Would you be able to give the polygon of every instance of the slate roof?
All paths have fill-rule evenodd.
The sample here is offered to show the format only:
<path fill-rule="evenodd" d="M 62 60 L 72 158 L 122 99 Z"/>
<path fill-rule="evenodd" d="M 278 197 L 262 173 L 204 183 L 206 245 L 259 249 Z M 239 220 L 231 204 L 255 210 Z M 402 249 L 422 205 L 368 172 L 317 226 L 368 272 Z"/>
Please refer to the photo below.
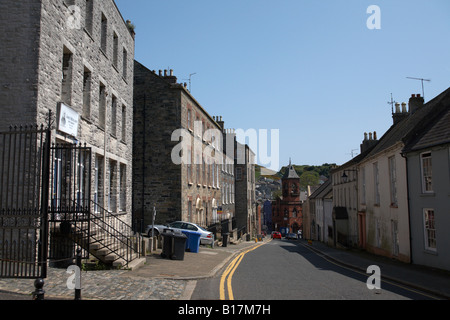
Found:
<path fill-rule="evenodd" d="M 450 100 L 450 88 L 449 88 L 414 112 L 407 117 L 395 124 L 393 124 L 366 157 L 370 157 L 383 151 L 399 142 L 403 142 L 407 146 L 411 140 L 416 138 L 416 137 L 429 123 L 438 119 L 442 111 L 446 108 L 448 108 L 448 104 Z"/>
<path fill-rule="evenodd" d="M 299 179 L 299 177 L 293 165 L 290 163 L 283 176 L 282 179 L 293 179 L 291 178 Z"/>
<path fill-rule="evenodd" d="M 310 199 L 321 198 L 327 194 L 331 189 L 331 179 L 326 180 L 325 182 L 309 196 Z"/>
<path fill-rule="evenodd" d="M 435 113 L 429 117 L 429 121 L 426 121 L 409 136 L 405 146 L 403 152 L 407 152 L 419 150 L 439 145 L 450 143 L 450 93 L 448 89 L 442 97 L 436 103 Z"/>

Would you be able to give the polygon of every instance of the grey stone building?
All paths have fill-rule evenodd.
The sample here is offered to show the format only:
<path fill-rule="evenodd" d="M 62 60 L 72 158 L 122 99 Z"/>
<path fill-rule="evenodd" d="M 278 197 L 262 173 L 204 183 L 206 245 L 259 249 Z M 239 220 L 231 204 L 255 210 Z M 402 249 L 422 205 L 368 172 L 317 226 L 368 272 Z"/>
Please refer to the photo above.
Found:
<path fill-rule="evenodd" d="M 189 221 L 207 227 L 220 220 L 218 209 L 222 206 L 222 195 L 229 197 L 229 191 L 225 192 L 223 182 L 224 172 L 228 174 L 228 169 L 222 168 L 223 160 L 222 143 L 223 123 L 219 123 L 219 118 L 212 117 L 188 91 L 185 84 L 177 83 L 177 79 L 171 70 L 151 71 L 136 60 L 134 68 L 134 111 L 133 188 L 134 217 L 145 220 L 145 224 L 152 224 L 153 209 L 156 209 L 156 223 L 166 223 L 178 220 Z"/>
<path fill-rule="evenodd" d="M 402 151 L 407 161 L 408 193 L 411 242 L 411 257 L 412 263 L 446 270 L 450 270 L 450 236 L 448 229 L 450 222 L 449 212 L 450 202 L 449 194 L 450 186 L 450 89 L 448 89 L 437 97 L 429 102 L 424 107 L 431 108 L 428 117 L 410 134 L 411 138 Z"/>
<path fill-rule="evenodd" d="M 99 1 L 87 0 L 27 0 L 21 1 L 5 0 L 0 2 L 0 39 L 2 53 L 0 57 L 0 129 L 5 130 L 11 125 L 52 123 L 52 141 L 61 145 L 84 143 L 92 149 L 92 171 L 83 173 L 86 180 L 90 179 L 92 200 L 112 212 L 121 213 L 127 221 L 131 218 L 132 139 L 134 34 L 112 0 Z M 55 176 L 56 181 L 51 191 L 54 196 L 65 182 L 63 177 Z M 63 161 L 62 155 L 55 154 L 55 163 Z"/>
<path fill-rule="evenodd" d="M 255 193 L 256 188 L 255 175 L 255 155 L 248 145 L 245 145 L 235 141 L 235 193 L 236 205 L 235 203 L 237 230 L 243 230 L 252 237 L 256 236 L 257 230 L 256 202 Z"/>

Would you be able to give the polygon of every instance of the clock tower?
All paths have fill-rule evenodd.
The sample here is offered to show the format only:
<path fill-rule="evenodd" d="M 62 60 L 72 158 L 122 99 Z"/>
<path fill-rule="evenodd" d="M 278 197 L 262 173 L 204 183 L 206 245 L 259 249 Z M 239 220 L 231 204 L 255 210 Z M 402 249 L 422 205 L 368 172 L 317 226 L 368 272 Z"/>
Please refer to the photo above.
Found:
<path fill-rule="evenodd" d="M 282 178 L 282 196 L 273 201 L 272 208 L 272 218 L 274 225 L 274 230 L 281 231 L 285 230 L 288 232 L 296 233 L 303 228 L 302 206 L 300 200 L 300 179 L 294 167 L 290 162 Z"/>

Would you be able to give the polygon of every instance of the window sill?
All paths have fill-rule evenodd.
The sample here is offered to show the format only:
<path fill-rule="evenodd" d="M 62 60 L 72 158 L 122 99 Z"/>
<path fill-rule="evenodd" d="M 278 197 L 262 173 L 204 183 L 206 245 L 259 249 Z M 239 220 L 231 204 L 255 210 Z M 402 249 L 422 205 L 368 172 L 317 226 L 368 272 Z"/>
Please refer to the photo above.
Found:
<path fill-rule="evenodd" d="M 92 41 L 95 41 L 93 37 L 89 31 L 84 27 L 83 29 L 85 33 L 89 36 Z"/>
<path fill-rule="evenodd" d="M 81 119 L 86 122 L 90 124 L 91 124 L 93 123 L 90 117 L 85 116 L 81 115 Z"/>
<path fill-rule="evenodd" d="M 433 192 L 427 192 L 425 193 L 421 193 L 420 196 L 423 197 L 435 197 L 435 193 Z"/>
<path fill-rule="evenodd" d="M 428 254 L 436 256 L 438 255 L 437 250 L 428 249 L 424 249 L 423 253 L 424 252 L 426 254 Z"/>
<path fill-rule="evenodd" d="M 107 55 L 104 50 L 100 47 L 99 49 L 102 54 L 103 54 L 106 59 L 109 59 Z"/>

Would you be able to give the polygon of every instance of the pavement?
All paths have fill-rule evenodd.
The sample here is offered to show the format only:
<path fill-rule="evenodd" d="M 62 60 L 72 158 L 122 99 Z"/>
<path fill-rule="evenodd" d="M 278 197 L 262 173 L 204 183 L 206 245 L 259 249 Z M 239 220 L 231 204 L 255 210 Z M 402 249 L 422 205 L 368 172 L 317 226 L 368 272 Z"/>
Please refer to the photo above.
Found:
<path fill-rule="evenodd" d="M 83 300 L 189 300 L 194 289 L 197 280 L 212 277 L 219 274 L 231 259 L 243 251 L 253 246 L 260 244 L 253 241 L 243 241 L 236 244 L 230 244 L 226 247 L 217 246 L 213 248 L 201 246 L 198 253 L 185 252 L 183 260 L 173 260 L 161 258 L 159 249 L 146 257 L 146 263 L 141 267 L 135 270 L 106 270 L 82 272 L 81 277 L 82 287 L 81 294 Z M 366 273 L 368 265 L 379 265 L 382 279 L 410 286 L 443 299 L 450 299 L 450 272 L 408 264 L 385 258 L 372 255 L 362 251 L 333 248 L 319 242 L 314 242 L 310 244 L 303 240 L 299 240 L 300 244 L 314 251 L 325 258 L 344 265 L 355 270 Z M 73 300 L 75 291 L 67 288 L 67 282 L 71 274 L 66 273 L 65 269 L 49 268 L 44 287 L 46 300 Z M 0 279 L 0 300 L 29 300 L 34 289 L 34 279 Z M 270 237 L 265 237 L 263 243 L 271 241 Z"/>

